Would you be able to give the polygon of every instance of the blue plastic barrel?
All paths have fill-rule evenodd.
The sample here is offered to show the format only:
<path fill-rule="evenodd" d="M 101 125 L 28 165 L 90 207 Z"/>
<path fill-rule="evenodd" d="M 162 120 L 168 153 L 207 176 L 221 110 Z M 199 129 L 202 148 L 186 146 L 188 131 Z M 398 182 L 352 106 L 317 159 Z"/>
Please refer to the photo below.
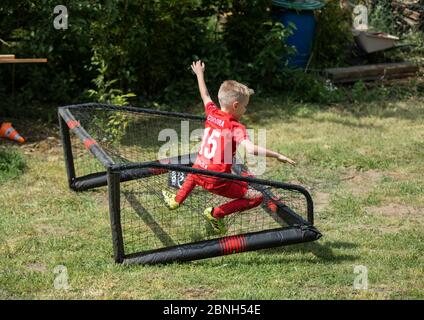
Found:
<path fill-rule="evenodd" d="M 313 11 L 309 10 L 296 11 L 292 10 L 280 10 L 275 13 L 275 19 L 281 22 L 284 26 L 288 27 L 291 23 L 295 25 L 296 29 L 291 31 L 294 33 L 286 39 L 286 44 L 295 47 L 298 53 L 283 58 L 288 60 L 288 66 L 291 67 L 305 68 L 309 60 L 312 50 L 314 40 L 316 25 L 316 19 Z"/>

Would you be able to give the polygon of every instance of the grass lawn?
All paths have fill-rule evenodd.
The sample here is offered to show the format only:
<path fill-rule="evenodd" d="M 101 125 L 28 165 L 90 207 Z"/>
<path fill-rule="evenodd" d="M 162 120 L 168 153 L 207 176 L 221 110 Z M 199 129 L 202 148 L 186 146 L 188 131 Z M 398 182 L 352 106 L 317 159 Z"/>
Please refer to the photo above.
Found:
<path fill-rule="evenodd" d="M 316 227 L 325 235 L 317 242 L 165 266 L 121 266 L 113 263 L 107 200 L 105 189 L 76 193 L 68 190 L 62 152 L 56 128 L 45 129 L 41 123 L 14 122 L 15 127 L 30 140 L 21 147 L 1 140 L 0 150 L 14 150 L 24 157 L 26 168 L 12 167 L 13 172 L 0 172 L 0 299 L 245 299 L 424 299 L 424 98 L 338 105 L 323 109 L 313 105 L 295 103 L 277 98 L 263 99 L 254 99 L 244 120 L 249 128 L 267 128 L 267 147 L 285 154 L 299 162 L 295 168 L 272 161 L 268 162 L 268 175 L 278 180 L 300 183 L 310 190 L 314 198 Z M 355 289 L 353 285 L 357 275 L 353 268 L 363 265 L 368 270 L 368 289 Z M 59 286 L 67 279 L 68 287 Z M 66 267 L 67 273 L 60 270 L 60 265 Z"/>

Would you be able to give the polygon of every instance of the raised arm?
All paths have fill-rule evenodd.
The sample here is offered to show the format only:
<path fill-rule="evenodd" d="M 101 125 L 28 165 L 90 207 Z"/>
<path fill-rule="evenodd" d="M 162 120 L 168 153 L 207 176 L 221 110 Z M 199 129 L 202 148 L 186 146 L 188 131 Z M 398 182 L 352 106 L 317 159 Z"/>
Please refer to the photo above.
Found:
<path fill-rule="evenodd" d="M 247 152 L 251 154 L 258 155 L 264 155 L 267 157 L 276 158 L 278 161 L 291 164 L 291 165 L 295 165 L 297 163 L 291 159 L 281 154 L 254 144 L 249 140 L 244 140 L 241 144 L 245 147 Z"/>
<path fill-rule="evenodd" d="M 204 104 L 205 105 L 210 102 L 212 101 L 209 94 L 204 78 L 205 64 L 200 60 L 199 60 L 192 63 L 191 67 L 194 73 L 196 74 L 199 88 L 199 91 Z"/>

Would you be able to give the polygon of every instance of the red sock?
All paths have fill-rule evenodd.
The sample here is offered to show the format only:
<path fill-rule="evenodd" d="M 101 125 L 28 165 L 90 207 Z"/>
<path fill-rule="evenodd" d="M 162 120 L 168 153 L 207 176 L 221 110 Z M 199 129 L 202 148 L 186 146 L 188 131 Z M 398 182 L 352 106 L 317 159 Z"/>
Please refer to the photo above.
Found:
<path fill-rule="evenodd" d="M 278 209 L 277 203 L 281 203 L 280 199 L 278 197 L 274 196 L 271 199 L 266 202 L 266 206 L 274 213 L 276 213 Z"/>
<path fill-rule="evenodd" d="M 250 199 L 237 199 L 230 202 L 224 204 L 218 207 L 214 208 L 213 212 L 213 216 L 216 218 L 222 218 L 227 215 L 231 214 L 235 212 L 240 212 L 254 208 L 261 204 L 263 200 L 262 196 L 259 197 Z"/>
<path fill-rule="evenodd" d="M 188 174 L 183 184 L 177 193 L 175 200 L 180 204 L 185 200 L 192 191 L 196 185 L 196 183 L 194 179 L 192 174 Z"/>

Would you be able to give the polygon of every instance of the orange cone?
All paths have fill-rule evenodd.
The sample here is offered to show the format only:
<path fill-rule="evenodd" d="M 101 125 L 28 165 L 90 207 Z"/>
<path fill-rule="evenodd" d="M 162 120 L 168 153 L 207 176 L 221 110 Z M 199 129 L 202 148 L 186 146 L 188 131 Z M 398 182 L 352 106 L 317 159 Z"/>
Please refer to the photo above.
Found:
<path fill-rule="evenodd" d="M 5 138 L 21 143 L 25 142 L 25 139 L 12 127 L 11 123 L 5 122 L 1 125 L 0 130 L 0 137 Z"/>

